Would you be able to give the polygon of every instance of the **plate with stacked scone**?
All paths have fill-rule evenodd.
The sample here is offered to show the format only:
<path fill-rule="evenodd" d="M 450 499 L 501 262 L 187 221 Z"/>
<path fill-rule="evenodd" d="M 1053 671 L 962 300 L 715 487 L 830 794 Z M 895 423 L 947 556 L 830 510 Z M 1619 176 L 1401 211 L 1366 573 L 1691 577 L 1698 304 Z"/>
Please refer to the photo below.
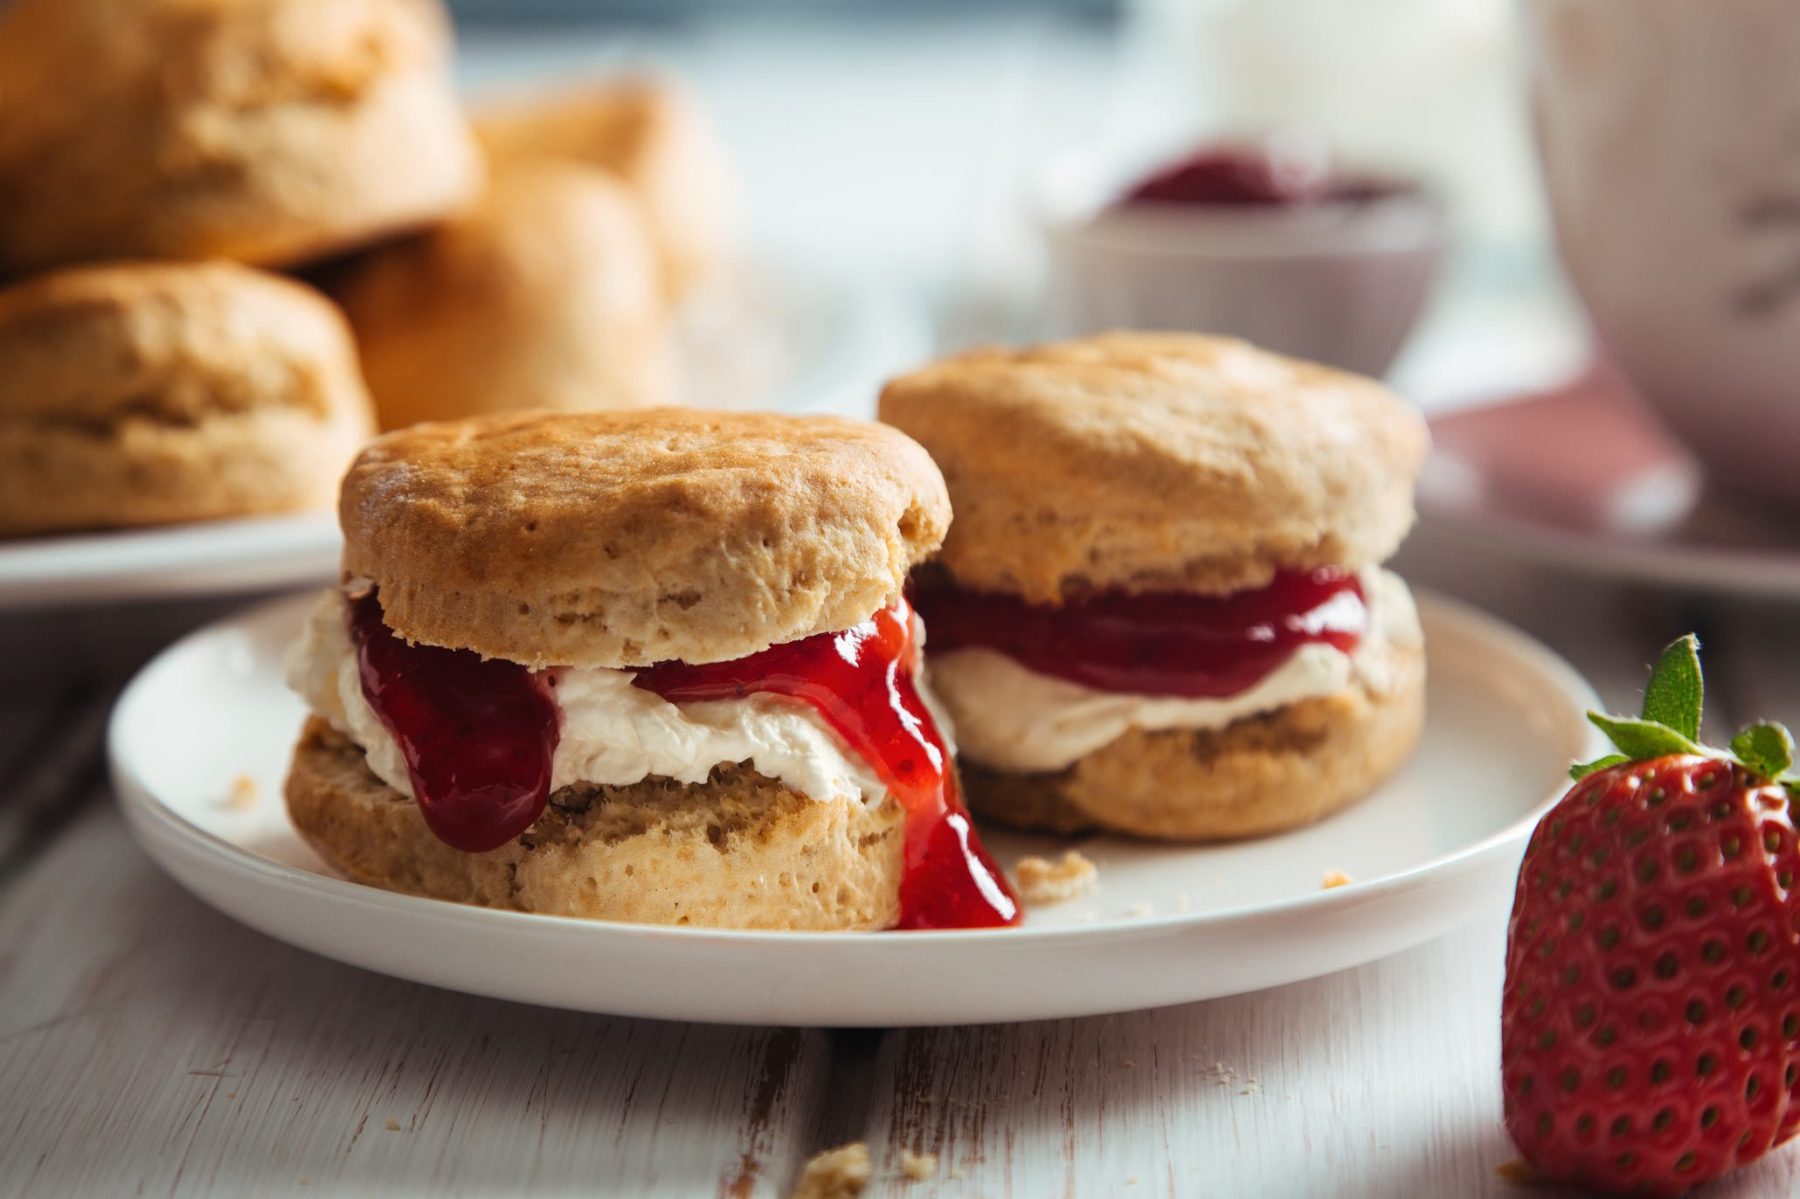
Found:
<path fill-rule="evenodd" d="M 918 323 L 829 282 L 736 262 L 729 162 L 698 101 L 667 81 L 633 75 L 598 79 L 467 111 L 453 83 L 451 25 L 441 0 L 271 0 L 242 4 L 157 0 L 16 0 L 0 5 L 0 521 L 0 609 L 267 590 L 330 578 L 340 553 L 331 504 L 351 456 L 378 429 L 493 412 L 694 406 L 806 408 L 850 390 L 862 395 L 919 351 Z"/>
<path fill-rule="evenodd" d="M 1213 339 L 1118 334 L 1077 343 L 956 355 L 890 382 L 876 423 L 827 416 L 641 411 L 494 415 L 417 426 L 377 438 L 349 469 L 338 501 L 345 546 L 337 585 L 253 610 L 178 643 L 145 669 L 119 702 L 109 744 L 121 801 L 142 843 L 177 879 L 222 910 L 275 936 L 352 963 L 457 989 L 585 1010 L 712 1021 L 856 1026 L 1052 1018 L 1195 1000 L 1311 977 L 1417 944 L 1505 901 L 1531 821 L 1590 743 L 1582 716 L 1592 692 L 1554 655 L 1488 617 L 1408 589 L 1380 565 L 1405 535 L 1425 435 L 1415 414 L 1374 383 Z"/>

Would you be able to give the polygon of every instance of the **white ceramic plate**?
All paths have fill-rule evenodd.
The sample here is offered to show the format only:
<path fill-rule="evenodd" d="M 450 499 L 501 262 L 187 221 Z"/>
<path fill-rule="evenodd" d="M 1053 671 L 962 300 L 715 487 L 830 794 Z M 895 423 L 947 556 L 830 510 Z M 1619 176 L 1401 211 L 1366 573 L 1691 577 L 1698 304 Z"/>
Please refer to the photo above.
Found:
<path fill-rule="evenodd" d="M 929 333 L 915 311 L 884 292 L 850 290 L 826 280 L 766 263 L 751 263 L 695 300 L 680 317 L 685 402 L 698 406 L 839 412 L 870 416 L 882 380 L 929 355 Z M 0 542 L 0 610 L 140 600 L 227 596 L 325 581 L 337 573 L 340 539 L 334 514 L 307 514 Z"/>
<path fill-rule="evenodd" d="M 336 573 L 341 539 L 334 514 L 312 513 L 302 515 L 217 521 L 198 524 L 0 542 L 0 610 L 132 600 L 195 597 L 277 589 L 330 578 Z"/>
<path fill-rule="evenodd" d="M 1100 867 L 1100 889 L 1081 901 L 1032 909 L 1021 929 L 946 933 L 824 934 L 736 932 L 616 924 L 488 910 L 388 893 L 337 878 L 298 838 L 285 817 L 280 788 L 303 708 L 281 685 L 280 656 L 312 598 L 296 597 L 263 606 L 186 638 L 155 659 L 126 690 L 113 716 L 108 747 L 120 801 L 143 846 L 193 893 L 236 919 L 311 951 L 386 973 L 473 993 L 579 1010 L 716 1022 L 850 1026 L 965 1023 L 1065 1017 L 1156 1006 L 1253 990 L 1331 972 L 1421 943 L 1508 901 L 1523 841 L 1542 807 L 1565 787 L 1567 762 L 1595 748 L 1581 714 L 1596 702 L 1586 683 L 1549 651 L 1492 619 L 1441 599 L 1422 598 L 1430 654 L 1428 727 L 1421 749 L 1403 772 L 1365 802 L 1315 827 L 1277 838 L 1212 848 L 1179 848 L 1091 838 L 1080 846 Z M 987 840 L 1003 863 L 1062 844 L 997 832 Z M 1353 885 L 1323 891 L 1322 878 L 1332 868 L 1352 875 Z"/>
<path fill-rule="evenodd" d="M 1424 520 L 1510 554 L 1573 573 L 1681 590 L 1800 599 L 1800 540 L 1791 517 L 1708 487 L 1698 464 L 1660 427 L 1646 405 L 1611 370 L 1597 366 L 1539 391 L 1497 396 L 1433 416 L 1433 455 L 1419 482 L 1418 504 Z"/>

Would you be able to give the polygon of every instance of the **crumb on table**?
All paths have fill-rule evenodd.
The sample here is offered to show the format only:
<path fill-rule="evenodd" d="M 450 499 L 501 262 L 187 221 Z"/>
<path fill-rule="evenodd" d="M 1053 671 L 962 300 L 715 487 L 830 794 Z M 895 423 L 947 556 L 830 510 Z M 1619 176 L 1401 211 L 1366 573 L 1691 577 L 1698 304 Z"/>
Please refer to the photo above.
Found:
<path fill-rule="evenodd" d="M 1071 850 L 1053 862 L 1037 856 L 1025 856 L 1015 864 L 1015 873 L 1020 897 L 1028 904 L 1047 904 L 1068 900 L 1089 891 L 1096 885 L 1098 871 L 1094 863 L 1077 851 Z"/>
<path fill-rule="evenodd" d="M 916 1154 L 909 1150 L 903 1150 L 901 1158 L 901 1170 L 908 1180 L 916 1182 L 929 1180 L 936 1174 L 938 1163 L 937 1155 L 927 1154 Z"/>
<path fill-rule="evenodd" d="M 793 1192 L 792 1199 L 853 1199 L 861 1194 L 872 1178 L 872 1164 L 867 1144 L 859 1141 L 823 1151 L 808 1160 Z"/>
<path fill-rule="evenodd" d="M 385 1126 L 388 1131 L 401 1131 L 401 1126 L 397 1119 L 390 1117 L 385 1120 Z"/>
<path fill-rule="evenodd" d="M 1348 885 L 1353 882 L 1352 877 L 1343 871 L 1333 868 L 1325 871 L 1322 883 L 1322 889 L 1332 889 Z"/>
<path fill-rule="evenodd" d="M 1516 1186 L 1536 1186 L 1544 1184 L 1546 1180 L 1543 1174 L 1525 1160 L 1514 1158 L 1496 1168 L 1496 1172 L 1502 1180 Z"/>

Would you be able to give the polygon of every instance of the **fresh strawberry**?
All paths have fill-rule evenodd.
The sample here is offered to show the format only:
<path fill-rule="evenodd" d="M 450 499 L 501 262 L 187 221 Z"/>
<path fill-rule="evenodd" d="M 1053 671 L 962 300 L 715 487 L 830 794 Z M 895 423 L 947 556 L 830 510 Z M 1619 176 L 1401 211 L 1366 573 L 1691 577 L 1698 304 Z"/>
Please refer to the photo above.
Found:
<path fill-rule="evenodd" d="M 1502 1070 L 1506 1127 L 1526 1160 L 1548 1178 L 1611 1193 L 1676 1195 L 1759 1157 L 1800 1127 L 1800 851 L 1790 813 L 1792 740 L 1780 725 L 1754 725 L 1722 752 L 1698 744 L 1702 683 L 1694 637 L 1669 645 L 1651 674 L 1642 719 L 1589 715 L 1621 752 L 1572 770 L 1577 783 L 1536 828 L 1522 861 L 1509 931 L 1502 1019 Z"/>

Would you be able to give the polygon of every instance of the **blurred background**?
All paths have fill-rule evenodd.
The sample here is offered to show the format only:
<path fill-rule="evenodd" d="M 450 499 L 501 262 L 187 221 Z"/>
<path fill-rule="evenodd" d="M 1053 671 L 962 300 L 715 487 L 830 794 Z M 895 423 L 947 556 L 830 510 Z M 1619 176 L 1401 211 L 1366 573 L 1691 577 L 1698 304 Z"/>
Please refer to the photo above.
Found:
<path fill-rule="evenodd" d="M 1501 0 L 993 0 L 897 5 L 841 0 L 641 0 L 456 0 L 462 82 L 476 97 L 533 80 L 643 66 L 679 78 L 701 94 L 740 175 L 742 239 L 757 254 L 900 295 L 928 320 L 938 345 L 1035 335 L 1046 262 L 1033 204 L 1045 165 L 1074 146 L 1127 146 L 1168 153 L 1218 137 L 1273 132 L 1318 136 L 1344 160 L 1425 182 L 1447 203 L 1454 239 L 1426 318 L 1395 371 L 1407 390 L 1436 397 L 1544 382 L 1566 372 L 1580 355 L 1580 336 L 1555 279 L 1531 150 L 1515 6 Z"/>

